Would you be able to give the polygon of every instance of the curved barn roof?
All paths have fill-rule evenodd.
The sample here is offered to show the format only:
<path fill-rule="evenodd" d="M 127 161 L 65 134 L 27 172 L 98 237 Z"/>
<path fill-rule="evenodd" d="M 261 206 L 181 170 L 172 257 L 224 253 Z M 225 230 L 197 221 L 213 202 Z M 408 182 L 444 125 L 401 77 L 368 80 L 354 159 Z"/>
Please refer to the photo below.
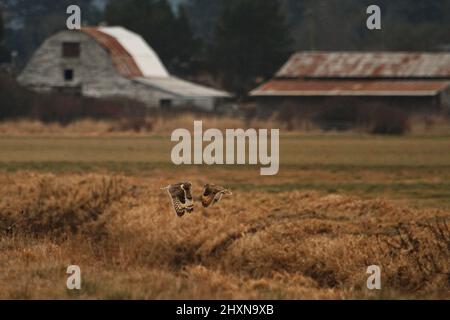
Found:
<path fill-rule="evenodd" d="M 124 76 L 129 78 L 138 77 L 169 77 L 169 74 L 156 53 L 144 40 L 141 36 L 122 27 L 91 27 L 87 28 L 83 28 L 82 31 L 93 37 L 98 42 L 106 49 L 110 52 L 114 64 L 120 73 Z"/>
<path fill-rule="evenodd" d="M 173 94 L 177 96 L 196 99 L 200 98 L 213 97 L 217 98 L 232 97 L 229 93 L 196 84 L 171 76 L 164 66 L 157 54 L 145 41 L 141 36 L 122 27 L 86 27 L 81 30 L 92 37 L 102 46 L 108 51 L 116 68 L 121 75 L 132 80 L 156 89 Z"/>

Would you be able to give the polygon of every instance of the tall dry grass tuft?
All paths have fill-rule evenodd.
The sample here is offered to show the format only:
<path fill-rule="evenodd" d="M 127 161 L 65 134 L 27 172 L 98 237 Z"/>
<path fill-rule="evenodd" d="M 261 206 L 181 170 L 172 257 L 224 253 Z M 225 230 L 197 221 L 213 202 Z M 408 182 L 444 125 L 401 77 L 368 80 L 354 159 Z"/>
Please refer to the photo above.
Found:
<path fill-rule="evenodd" d="M 95 236 L 100 236 L 102 231 L 98 228 L 102 223 L 102 216 L 113 202 L 118 200 L 126 193 L 126 187 L 119 179 L 103 176 L 89 175 L 85 177 L 74 177 L 67 179 L 60 179 L 52 175 L 31 177 L 24 185 L 16 185 L 8 190 L 9 195 L 3 197 L 0 203 L 0 229 L 4 235 L 11 234 L 42 235 L 59 236 L 72 234 L 80 232 L 95 232 Z"/>

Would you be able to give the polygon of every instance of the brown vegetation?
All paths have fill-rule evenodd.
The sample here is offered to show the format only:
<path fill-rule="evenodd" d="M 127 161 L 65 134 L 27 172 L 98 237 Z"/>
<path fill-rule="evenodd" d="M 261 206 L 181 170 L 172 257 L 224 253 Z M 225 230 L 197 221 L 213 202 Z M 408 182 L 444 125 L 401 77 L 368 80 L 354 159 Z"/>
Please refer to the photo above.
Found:
<path fill-rule="evenodd" d="M 116 135 L 132 135 L 139 134 L 168 135 L 174 130 L 180 128 L 192 129 L 194 121 L 202 119 L 204 128 L 217 128 L 223 130 L 230 128 L 282 128 L 283 124 L 254 119 L 249 121 L 235 117 L 222 117 L 213 115 L 198 117 L 194 114 L 190 113 L 186 113 L 175 117 L 171 116 L 156 115 L 151 117 L 135 118 L 115 120 L 96 120 L 88 119 L 78 120 L 65 125 L 56 122 L 46 123 L 35 120 L 21 120 L 0 122 L 0 134 L 7 136 L 26 136 L 35 135 L 48 136 L 53 135 L 62 136 L 93 136 Z"/>
<path fill-rule="evenodd" d="M 0 134 L 7 136 L 53 135 L 64 136 L 90 136 L 150 134 L 155 135 L 166 135 L 178 128 L 185 128 L 192 129 L 194 120 L 202 119 L 204 128 L 217 128 L 221 130 L 232 128 L 278 128 L 284 132 L 317 134 L 324 133 L 320 126 L 307 119 L 297 119 L 292 117 L 277 115 L 269 119 L 259 119 L 255 117 L 239 116 L 227 116 L 205 115 L 198 116 L 194 113 L 182 113 L 175 117 L 158 113 L 153 116 L 98 120 L 92 119 L 81 119 L 65 124 L 54 122 L 43 122 L 38 120 L 20 119 L 0 122 Z M 414 116 L 407 120 L 399 114 L 398 123 L 386 121 L 383 114 L 377 114 L 381 118 L 364 128 L 357 126 L 347 132 L 364 132 L 397 134 L 406 133 L 414 135 L 446 135 L 450 133 L 450 124 L 448 118 L 437 116 Z"/>
<path fill-rule="evenodd" d="M 226 198 L 217 206 L 205 211 L 198 202 L 193 214 L 181 219 L 172 212 L 166 194 L 158 188 L 176 177 L 158 171 L 150 177 L 142 178 L 96 174 L 63 174 L 59 175 L 28 173 L 0 174 L 0 186 L 0 274 L 1 298 L 186 298 L 190 299 L 205 298 L 331 299 L 352 298 L 447 298 L 450 287 L 449 271 L 450 251 L 449 211 L 436 209 L 416 209 L 398 206 L 382 199 L 362 200 L 353 197 L 302 191 L 271 192 L 235 190 L 233 197 Z M 82 291 L 75 293 L 65 290 L 66 268 L 71 263 L 82 267 Z M 366 289 L 366 268 L 374 263 L 382 267 L 382 291 L 371 292 Z M 199 173 L 190 177 L 198 194 L 205 177 Z"/>

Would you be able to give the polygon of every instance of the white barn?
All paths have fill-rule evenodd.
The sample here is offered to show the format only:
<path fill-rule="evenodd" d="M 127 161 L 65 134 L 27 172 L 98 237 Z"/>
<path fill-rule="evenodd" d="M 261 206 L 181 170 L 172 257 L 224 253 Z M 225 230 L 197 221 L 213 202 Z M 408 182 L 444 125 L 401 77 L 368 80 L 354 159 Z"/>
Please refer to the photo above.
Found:
<path fill-rule="evenodd" d="M 76 31 L 62 31 L 48 38 L 33 55 L 31 59 L 18 78 L 19 83 L 35 91 L 42 92 L 64 92 L 78 94 L 91 97 L 103 97 L 120 96 L 132 98 L 143 102 L 150 107 L 168 107 L 187 106 L 212 111 L 225 104 L 231 97 L 230 93 L 192 83 L 170 75 L 153 49 L 145 42 L 141 36 L 122 27 L 89 27 Z"/>

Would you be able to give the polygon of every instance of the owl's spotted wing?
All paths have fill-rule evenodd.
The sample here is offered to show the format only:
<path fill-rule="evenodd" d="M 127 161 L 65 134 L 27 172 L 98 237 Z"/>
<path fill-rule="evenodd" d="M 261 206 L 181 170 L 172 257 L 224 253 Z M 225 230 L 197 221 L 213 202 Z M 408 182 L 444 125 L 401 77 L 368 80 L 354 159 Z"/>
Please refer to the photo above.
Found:
<path fill-rule="evenodd" d="M 172 205 L 177 216 L 182 217 L 183 217 L 187 209 L 185 207 L 180 201 L 177 197 L 171 197 L 172 201 Z"/>
<path fill-rule="evenodd" d="M 194 210 L 193 200 L 191 194 L 191 183 L 180 183 L 178 184 L 170 185 L 163 189 L 167 189 L 169 195 L 171 199 L 172 205 L 177 216 L 182 217 L 186 212 L 190 213 Z"/>
<path fill-rule="evenodd" d="M 208 184 L 204 186 L 202 196 L 202 205 L 206 208 L 213 205 L 218 202 L 222 199 L 223 195 L 232 195 L 231 191 L 228 190 L 220 186 L 210 185 L 212 184 Z"/>

